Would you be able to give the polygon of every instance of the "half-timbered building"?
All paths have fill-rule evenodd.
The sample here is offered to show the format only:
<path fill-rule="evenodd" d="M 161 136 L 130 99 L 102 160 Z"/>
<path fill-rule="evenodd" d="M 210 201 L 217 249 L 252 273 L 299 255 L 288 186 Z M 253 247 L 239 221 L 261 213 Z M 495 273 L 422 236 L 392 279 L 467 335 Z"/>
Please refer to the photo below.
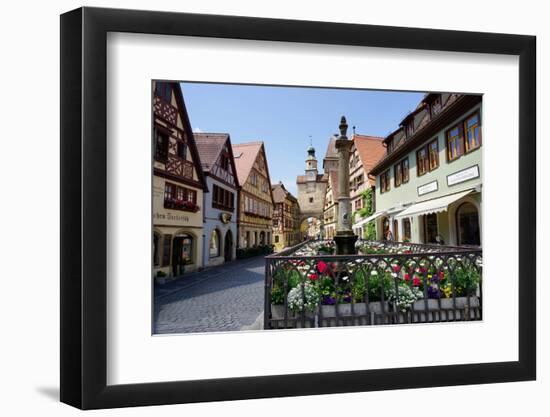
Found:
<path fill-rule="evenodd" d="M 272 185 L 272 189 L 275 206 L 273 213 L 273 239 L 274 249 L 277 253 L 287 247 L 293 246 L 297 244 L 301 241 L 300 230 L 300 210 L 298 200 L 287 190 L 282 182 Z"/>
<path fill-rule="evenodd" d="M 162 82 L 153 82 L 153 101 L 152 105 L 153 115 L 153 190 L 152 194 L 153 204 L 153 272 L 156 276 L 160 270 L 169 277 L 179 277 L 185 271 L 197 270 L 203 266 L 203 192 L 208 191 L 180 86 L 178 83 Z"/>
<path fill-rule="evenodd" d="M 202 167 L 210 193 L 204 193 L 204 228 L 205 250 L 203 254 L 203 265 L 208 266 L 214 266 L 235 259 L 236 251 L 237 227 L 237 212 L 238 182 L 229 133 L 194 133 L 196 144 L 200 155 Z"/>
<path fill-rule="evenodd" d="M 250 142 L 252 143 L 237 144 L 232 146 L 240 189 L 239 196 L 238 231 L 238 244 L 240 248 L 268 245 L 272 244 L 272 213 L 274 204 L 268 167 L 265 150 L 263 142 Z"/>

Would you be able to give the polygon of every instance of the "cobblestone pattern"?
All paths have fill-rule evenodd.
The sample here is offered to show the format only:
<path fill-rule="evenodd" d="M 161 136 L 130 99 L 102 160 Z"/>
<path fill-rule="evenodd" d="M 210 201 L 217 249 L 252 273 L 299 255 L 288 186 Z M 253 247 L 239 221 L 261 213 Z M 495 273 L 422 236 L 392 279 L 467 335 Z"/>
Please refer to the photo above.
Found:
<path fill-rule="evenodd" d="M 155 288 L 154 334 L 230 331 L 238 330 L 244 326 L 249 326 L 254 323 L 258 316 L 263 313 L 265 263 L 263 255 L 252 259 L 240 260 L 204 271 L 191 274 L 166 285 Z"/>

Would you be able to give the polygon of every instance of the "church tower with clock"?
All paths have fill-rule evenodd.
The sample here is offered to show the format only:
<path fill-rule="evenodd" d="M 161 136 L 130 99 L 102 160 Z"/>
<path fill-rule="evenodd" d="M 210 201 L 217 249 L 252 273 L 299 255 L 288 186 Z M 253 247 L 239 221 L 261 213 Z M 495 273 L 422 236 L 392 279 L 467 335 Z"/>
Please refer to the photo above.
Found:
<path fill-rule="evenodd" d="M 318 173 L 317 159 L 315 155 L 315 149 L 311 144 L 307 150 L 307 155 L 305 161 L 305 175 L 298 175 L 297 180 L 298 199 L 301 215 L 301 223 L 310 218 L 316 218 L 322 224 L 324 205 L 324 201 L 328 180 L 328 175 Z"/>

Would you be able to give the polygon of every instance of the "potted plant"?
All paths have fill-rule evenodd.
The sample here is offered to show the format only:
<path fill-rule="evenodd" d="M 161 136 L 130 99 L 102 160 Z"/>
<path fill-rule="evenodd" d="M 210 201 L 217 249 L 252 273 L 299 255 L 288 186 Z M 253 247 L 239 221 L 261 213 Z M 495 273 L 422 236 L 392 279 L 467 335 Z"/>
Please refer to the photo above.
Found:
<path fill-rule="evenodd" d="M 157 271 L 155 281 L 155 282 L 160 285 L 164 285 L 166 282 L 166 280 L 167 274 L 161 270 Z"/>

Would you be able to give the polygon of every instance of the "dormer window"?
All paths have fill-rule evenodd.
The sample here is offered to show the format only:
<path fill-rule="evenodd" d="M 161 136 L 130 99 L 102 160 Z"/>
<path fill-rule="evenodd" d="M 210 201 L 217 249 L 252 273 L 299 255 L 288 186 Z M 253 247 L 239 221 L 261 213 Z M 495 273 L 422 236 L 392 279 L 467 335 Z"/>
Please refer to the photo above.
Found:
<path fill-rule="evenodd" d="M 406 127 L 406 131 L 407 137 L 411 137 L 413 135 L 414 131 L 414 120 L 410 122 L 409 122 Z"/>
<path fill-rule="evenodd" d="M 392 137 L 387 143 L 387 154 L 389 154 L 393 151 L 394 147 L 394 142 Z"/>
<path fill-rule="evenodd" d="M 440 112 L 442 107 L 441 100 L 441 96 L 437 96 L 432 103 L 430 108 L 431 110 L 431 115 L 432 117 L 436 115 Z"/>
<path fill-rule="evenodd" d="M 171 103 L 171 98 L 172 90 L 170 84 L 165 82 L 157 82 L 155 86 L 155 95 L 162 99 L 168 103 Z"/>

